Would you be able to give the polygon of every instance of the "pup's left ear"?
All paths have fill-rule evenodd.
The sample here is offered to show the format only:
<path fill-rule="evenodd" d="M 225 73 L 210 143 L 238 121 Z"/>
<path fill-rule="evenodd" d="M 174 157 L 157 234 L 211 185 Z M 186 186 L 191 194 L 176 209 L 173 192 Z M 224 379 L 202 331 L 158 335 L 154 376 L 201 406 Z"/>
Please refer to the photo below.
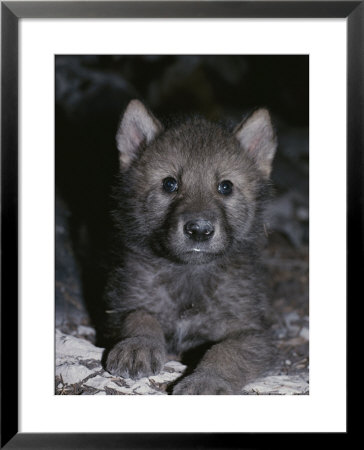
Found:
<path fill-rule="evenodd" d="M 269 178 L 271 171 L 272 163 L 277 147 L 277 140 L 271 121 L 270 115 L 267 109 L 262 108 L 257 110 L 245 119 L 235 128 L 234 133 L 243 148 L 256 162 L 259 169 L 265 178 Z"/>

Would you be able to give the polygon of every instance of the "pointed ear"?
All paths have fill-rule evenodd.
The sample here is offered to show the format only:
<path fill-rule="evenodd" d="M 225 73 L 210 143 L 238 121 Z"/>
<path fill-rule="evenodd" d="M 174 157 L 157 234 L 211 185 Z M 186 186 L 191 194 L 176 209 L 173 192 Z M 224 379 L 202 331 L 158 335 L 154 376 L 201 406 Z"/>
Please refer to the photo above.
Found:
<path fill-rule="evenodd" d="M 127 169 L 130 165 L 132 161 L 136 156 L 139 146 L 143 143 L 149 144 L 162 131 L 163 127 L 159 121 L 153 116 L 139 100 L 132 100 L 128 105 L 121 120 L 116 136 L 116 143 L 119 151 L 120 167 L 123 170 Z"/>
<path fill-rule="evenodd" d="M 258 109 L 236 127 L 234 131 L 235 136 L 244 150 L 255 160 L 260 171 L 261 171 L 265 178 L 269 178 L 271 171 L 272 163 L 277 147 L 277 141 L 268 110 L 264 109 Z"/>

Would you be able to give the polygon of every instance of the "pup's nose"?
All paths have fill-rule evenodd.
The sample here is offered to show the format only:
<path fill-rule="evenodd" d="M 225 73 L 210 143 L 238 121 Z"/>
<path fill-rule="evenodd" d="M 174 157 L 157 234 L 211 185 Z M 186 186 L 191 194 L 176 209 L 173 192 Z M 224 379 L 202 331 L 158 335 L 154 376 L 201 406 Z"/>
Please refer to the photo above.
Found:
<path fill-rule="evenodd" d="M 214 227 L 210 221 L 202 219 L 198 219 L 196 220 L 192 220 L 187 222 L 184 226 L 184 231 L 187 236 L 196 241 L 203 241 L 207 240 L 211 238 L 214 232 Z"/>

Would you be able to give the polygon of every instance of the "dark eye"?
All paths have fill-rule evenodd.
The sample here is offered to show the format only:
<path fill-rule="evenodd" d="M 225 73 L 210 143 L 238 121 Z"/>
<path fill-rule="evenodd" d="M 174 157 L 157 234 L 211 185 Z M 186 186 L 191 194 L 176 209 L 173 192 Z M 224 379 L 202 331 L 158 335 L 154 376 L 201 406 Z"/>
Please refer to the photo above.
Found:
<path fill-rule="evenodd" d="M 168 177 L 163 180 L 163 188 L 166 192 L 170 193 L 175 192 L 178 190 L 178 181 L 171 177 Z"/>
<path fill-rule="evenodd" d="M 228 180 L 224 180 L 218 184 L 218 192 L 223 195 L 228 195 L 232 193 L 233 187 L 233 183 Z"/>

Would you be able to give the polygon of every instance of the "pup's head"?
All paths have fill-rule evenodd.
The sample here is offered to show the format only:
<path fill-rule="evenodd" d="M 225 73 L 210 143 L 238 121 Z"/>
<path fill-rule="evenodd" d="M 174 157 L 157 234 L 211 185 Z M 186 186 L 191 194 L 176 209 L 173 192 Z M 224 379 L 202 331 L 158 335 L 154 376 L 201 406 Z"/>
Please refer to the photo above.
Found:
<path fill-rule="evenodd" d="M 263 193 L 268 181 L 276 148 L 276 140 L 267 109 L 258 109 L 241 123 L 230 133 L 220 126 L 195 117 L 172 128 L 164 129 L 161 124 L 141 102 L 133 100 L 129 104 L 122 118 L 116 138 L 120 159 L 121 182 L 116 195 L 120 202 L 121 213 L 116 216 L 126 240 L 140 248 L 145 248 L 176 262 L 201 264 L 237 251 L 241 251 L 245 244 L 255 238 Z"/>

